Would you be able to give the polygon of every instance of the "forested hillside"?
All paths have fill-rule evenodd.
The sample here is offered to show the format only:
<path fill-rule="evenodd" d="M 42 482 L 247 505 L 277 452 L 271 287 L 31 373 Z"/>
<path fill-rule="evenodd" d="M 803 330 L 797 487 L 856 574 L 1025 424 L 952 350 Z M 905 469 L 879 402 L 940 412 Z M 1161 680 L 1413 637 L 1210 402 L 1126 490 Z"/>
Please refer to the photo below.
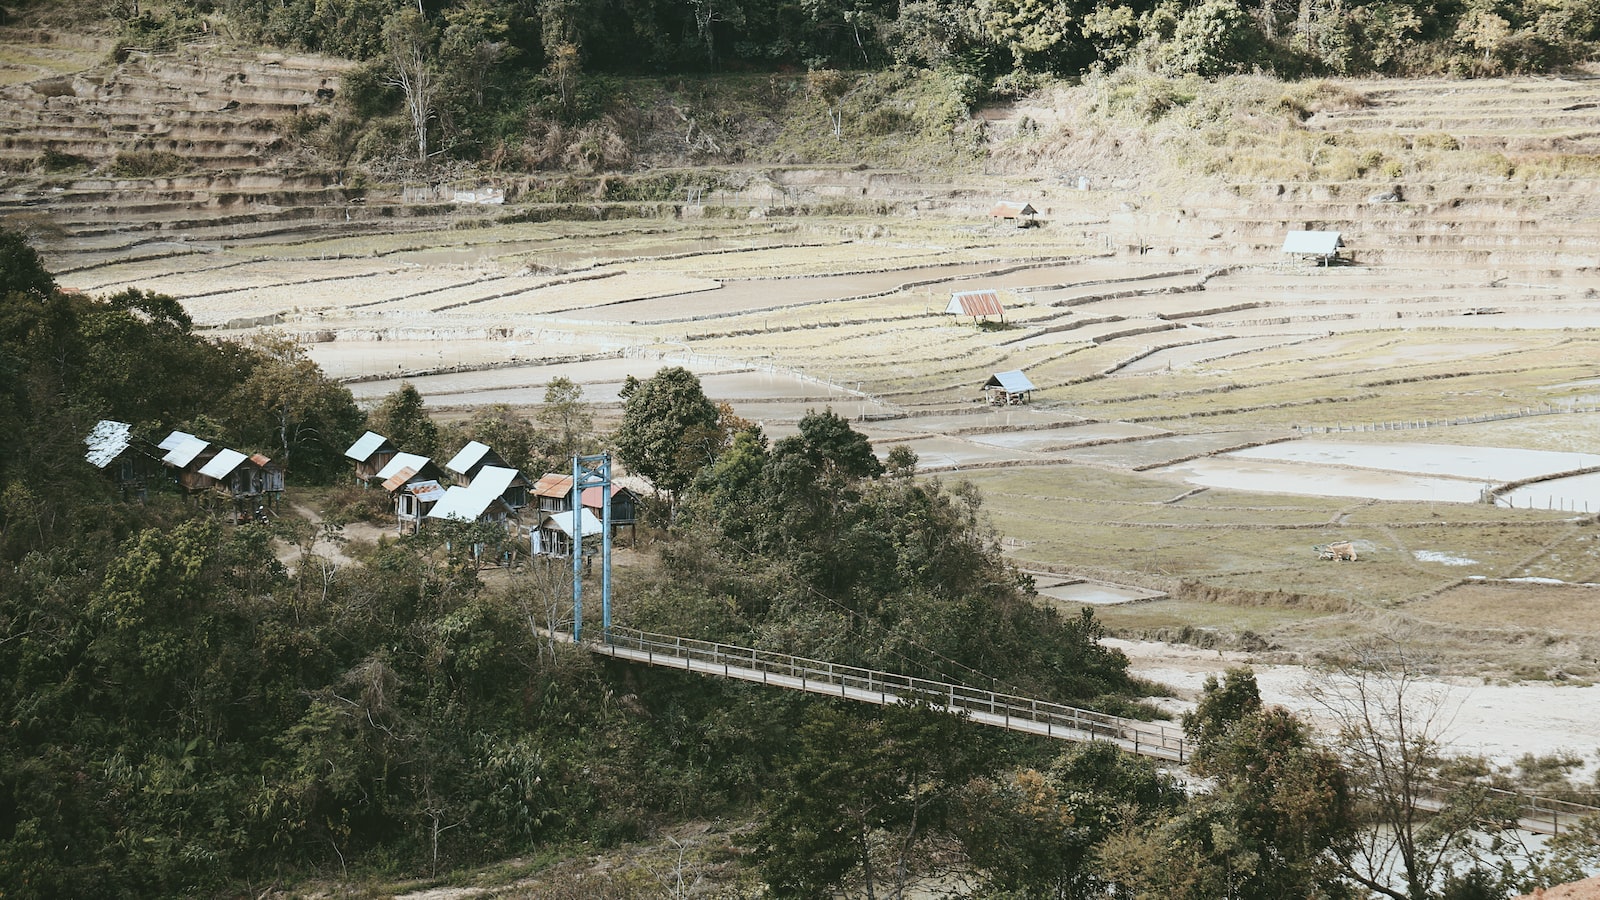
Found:
<path fill-rule="evenodd" d="M 851 131 L 857 160 L 873 156 L 861 136 L 896 136 L 903 153 L 915 153 L 916 134 L 948 136 L 981 101 L 1020 97 L 1048 80 L 1117 72 L 1173 77 L 1262 72 L 1285 78 L 1366 74 L 1471 76 L 1550 71 L 1590 59 L 1600 28 L 1600 14 L 1587 2 L 1425 3 L 1399 2 L 1311 3 L 1151 0 L 1046 3 L 1024 0 L 882 2 L 686 0 L 395 3 L 349 0 L 119 2 L 112 5 L 24 0 L 9 9 L 8 22 L 103 32 L 114 42 L 116 56 L 214 44 L 330 54 L 360 63 L 342 76 L 336 107 L 306 110 L 293 134 L 332 165 L 409 159 L 413 165 L 460 160 L 513 170 L 617 171 L 653 161 L 642 145 L 664 142 L 680 161 L 739 162 L 748 148 L 767 148 L 784 121 L 805 120 L 823 137 Z M 781 146 L 777 151 L 803 161 L 837 161 L 820 140 L 816 146 Z M 964 154 L 947 150 L 939 163 L 956 165 Z"/>

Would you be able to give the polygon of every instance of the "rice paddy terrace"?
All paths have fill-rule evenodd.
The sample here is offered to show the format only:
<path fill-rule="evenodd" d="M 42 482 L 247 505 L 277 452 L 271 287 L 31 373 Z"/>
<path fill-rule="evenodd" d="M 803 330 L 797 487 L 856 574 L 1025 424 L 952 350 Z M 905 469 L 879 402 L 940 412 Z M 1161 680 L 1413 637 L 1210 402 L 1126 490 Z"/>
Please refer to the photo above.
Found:
<path fill-rule="evenodd" d="M 556 374 L 575 379 L 602 410 L 615 409 L 622 380 L 677 363 L 699 372 L 708 393 L 781 436 L 808 410 L 828 406 L 855 420 L 881 450 L 908 445 L 929 475 L 978 483 L 1007 550 L 1036 580 L 1043 603 L 1146 601 L 1103 608 L 1102 620 L 1124 632 L 1314 650 L 1369 632 L 1424 634 L 1449 669 L 1531 677 L 1600 678 L 1600 474 L 1600 230 L 1581 163 L 1593 150 L 1600 85 L 1584 79 L 1348 84 L 1366 103 L 1312 117 L 1305 126 L 1347 142 L 1366 132 L 1421 170 L 1462 172 L 1413 182 L 1219 179 L 1170 202 L 1135 181 L 1083 190 L 1052 176 L 925 182 L 904 173 L 810 169 L 752 170 L 751 188 L 695 204 L 595 205 L 583 222 L 519 201 L 513 184 L 503 207 L 448 203 L 397 188 L 354 195 L 330 175 L 299 169 L 281 138 L 295 114 L 337 86 L 338 67 L 316 61 L 143 60 L 14 83 L 0 90 L 4 216 L 31 224 L 62 284 L 96 294 L 132 286 L 171 294 L 218 337 L 286 331 L 366 402 L 408 380 L 447 416 L 494 402 L 529 408 Z M 41 148 L 100 161 L 130 146 L 206 157 L 205 172 L 141 179 L 38 171 Z M 1341 230 L 1354 262 L 1324 267 L 1279 256 L 1288 229 Z M 1027 406 L 988 407 L 978 389 L 993 372 L 1022 368 L 1038 389 Z M 1003 325 L 942 314 L 951 291 L 997 289 L 1007 309 Z M 1043 227 L 1017 230 L 983 216 L 995 196 L 1026 196 L 1045 212 Z M 1341 538 L 1360 548 L 1356 563 L 1320 562 L 1310 547 Z M 1507 161 L 1499 175 L 1483 176 L 1484 154 Z M 155 83 L 171 86 L 166 107 L 151 105 Z M 831 215 L 806 214 L 810 200 L 830 202 Z"/>

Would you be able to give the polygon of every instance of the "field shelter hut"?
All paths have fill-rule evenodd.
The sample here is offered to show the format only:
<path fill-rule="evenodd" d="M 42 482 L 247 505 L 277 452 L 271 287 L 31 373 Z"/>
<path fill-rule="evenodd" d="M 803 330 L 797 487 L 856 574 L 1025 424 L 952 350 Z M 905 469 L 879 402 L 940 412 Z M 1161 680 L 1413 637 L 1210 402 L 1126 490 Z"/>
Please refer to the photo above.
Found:
<path fill-rule="evenodd" d="M 514 513 L 494 492 L 494 484 L 481 478 L 471 486 L 451 486 L 427 514 L 429 520 L 450 520 L 491 524 L 513 533 L 516 528 Z M 474 560 L 480 560 L 485 550 L 484 544 L 475 542 L 471 549 Z M 501 563 L 510 564 L 509 550 L 501 558 Z"/>
<path fill-rule="evenodd" d="M 101 420 L 84 439 L 86 449 L 85 460 L 112 480 L 126 500 L 131 495 L 143 499 L 147 493 L 146 480 L 157 474 L 161 468 L 156 455 L 151 452 L 148 442 L 136 439 L 129 424 L 112 420 Z"/>
<path fill-rule="evenodd" d="M 1281 253 L 1303 258 L 1307 257 L 1320 258 L 1324 266 L 1329 265 L 1332 260 L 1338 259 L 1339 249 L 1344 246 L 1341 233 L 1336 231 L 1290 231 L 1286 236 Z"/>
<path fill-rule="evenodd" d="M 998 316 L 1004 322 L 1004 310 L 996 290 L 976 290 L 972 291 L 953 292 L 945 310 L 946 314 L 973 316 L 975 323 L 990 316 Z"/>
<path fill-rule="evenodd" d="M 354 461 L 356 482 L 366 486 L 383 481 L 377 476 L 400 451 L 386 437 L 371 431 L 367 431 L 344 452 L 346 457 Z"/>
<path fill-rule="evenodd" d="M 1019 228 L 1026 228 L 1033 225 L 1038 212 L 1030 203 L 1023 201 L 1002 200 L 997 202 L 991 209 L 989 213 L 990 217 L 1003 220 L 1011 221 Z"/>
<path fill-rule="evenodd" d="M 1036 388 L 1020 369 L 992 374 L 984 386 L 984 394 L 987 402 L 993 405 L 1018 405 L 1031 401 L 1031 394 Z"/>
<path fill-rule="evenodd" d="M 530 482 L 521 472 L 511 467 L 487 445 L 477 441 L 471 441 L 466 445 L 445 464 L 445 469 L 457 476 L 462 487 L 471 486 L 487 469 L 497 469 L 501 472 L 493 477 L 499 479 L 508 471 L 511 475 L 502 491 L 502 499 L 515 511 L 528 505 Z"/>

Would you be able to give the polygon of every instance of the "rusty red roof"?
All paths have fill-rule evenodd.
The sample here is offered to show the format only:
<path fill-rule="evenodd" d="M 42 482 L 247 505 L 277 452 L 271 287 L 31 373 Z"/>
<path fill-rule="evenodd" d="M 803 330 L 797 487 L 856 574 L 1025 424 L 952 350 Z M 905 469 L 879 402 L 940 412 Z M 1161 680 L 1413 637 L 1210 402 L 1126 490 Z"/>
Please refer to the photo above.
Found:
<path fill-rule="evenodd" d="M 1004 312 L 996 290 L 980 290 L 953 293 L 945 312 L 973 316 L 1002 316 Z"/>
<path fill-rule="evenodd" d="M 533 486 L 532 490 L 535 495 L 549 497 L 570 497 L 572 490 L 572 476 L 555 473 L 545 473 Z"/>

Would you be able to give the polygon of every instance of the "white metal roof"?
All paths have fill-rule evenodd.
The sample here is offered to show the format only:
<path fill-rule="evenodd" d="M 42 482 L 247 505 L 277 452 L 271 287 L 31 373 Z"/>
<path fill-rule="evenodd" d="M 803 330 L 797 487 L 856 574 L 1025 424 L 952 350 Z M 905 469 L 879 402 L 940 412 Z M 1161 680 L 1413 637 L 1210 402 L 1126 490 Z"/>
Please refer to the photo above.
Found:
<path fill-rule="evenodd" d="M 179 443 L 164 456 L 162 462 L 179 467 L 186 467 L 209 446 L 209 442 L 193 436 L 186 435 L 184 440 Z"/>
<path fill-rule="evenodd" d="M 454 486 L 447 490 L 444 496 L 428 515 L 431 518 L 454 518 L 474 520 L 481 516 L 500 497 L 519 474 L 517 470 L 503 467 L 486 466 L 468 487 Z"/>
<path fill-rule="evenodd" d="M 415 454 L 401 452 L 396 454 L 376 475 L 379 480 L 386 481 L 402 469 L 409 468 L 419 473 L 432 461 L 427 457 Z"/>
<path fill-rule="evenodd" d="M 1281 252 L 1285 253 L 1330 256 L 1336 253 L 1339 247 L 1343 246 L 1341 233 L 1336 231 L 1290 231 L 1286 236 Z"/>
<path fill-rule="evenodd" d="M 131 442 L 131 428 L 130 424 L 109 420 L 101 420 L 84 440 L 88 449 L 85 456 L 86 460 L 96 467 L 103 469 L 126 449 Z"/>
<path fill-rule="evenodd" d="M 520 473 L 516 469 L 494 466 L 485 466 L 471 482 L 470 489 L 476 491 L 480 490 L 492 497 L 501 497 Z"/>
<path fill-rule="evenodd" d="M 573 511 L 549 514 L 543 521 L 550 524 L 570 538 L 573 533 Z M 579 523 L 584 537 L 602 533 L 603 523 L 586 508 L 578 510 L 580 514 Z"/>
<path fill-rule="evenodd" d="M 387 438 L 369 430 L 356 440 L 345 453 L 346 457 L 360 462 L 370 458 L 383 444 L 387 442 Z"/>
<path fill-rule="evenodd" d="M 450 471 L 460 474 L 465 474 L 491 450 L 489 446 L 475 440 L 465 445 L 444 467 Z"/>
<path fill-rule="evenodd" d="M 200 469 L 200 474 L 219 480 L 227 476 L 243 462 L 250 457 L 236 450 L 226 448 L 219 451 L 216 456 Z"/>
<path fill-rule="evenodd" d="M 159 448 L 165 451 L 170 451 L 174 449 L 185 441 L 193 439 L 194 436 L 185 432 L 174 430 L 158 444 Z"/>
<path fill-rule="evenodd" d="M 469 488 L 458 486 L 450 486 L 427 514 L 427 518 L 456 519 L 467 521 L 476 520 L 488 506 L 488 500 L 475 493 Z"/>
<path fill-rule="evenodd" d="M 984 387 L 1000 387 L 1010 392 L 1015 393 L 1035 390 L 1036 388 L 1021 370 L 1013 370 L 993 374 Z"/>

